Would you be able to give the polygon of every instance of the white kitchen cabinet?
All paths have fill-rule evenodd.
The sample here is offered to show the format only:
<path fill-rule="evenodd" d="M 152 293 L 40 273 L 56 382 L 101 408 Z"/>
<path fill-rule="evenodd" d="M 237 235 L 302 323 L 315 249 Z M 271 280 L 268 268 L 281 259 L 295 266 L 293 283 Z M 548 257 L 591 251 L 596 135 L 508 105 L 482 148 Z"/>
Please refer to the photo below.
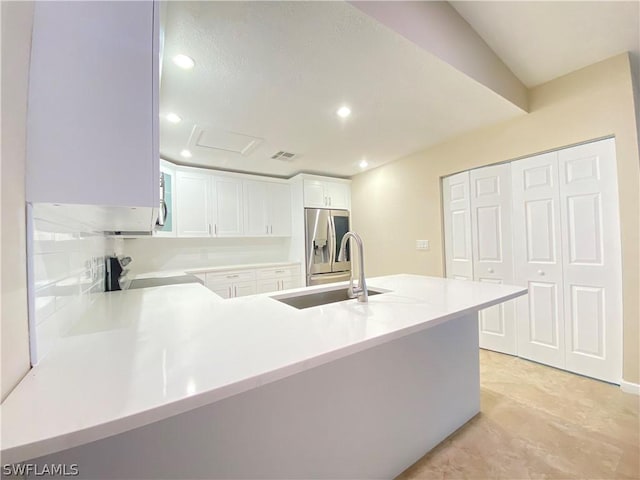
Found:
<path fill-rule="evenodd" d="M 289 184 L 263 181 L 245 180 L 243 184 L 244 192 L 244 233 L 248 235 L 291 236 L 291 193 Z"/>
<path fill-rule="evenodd" d="M 258 293 L 265 293 L 284 290 L 301 286 L 300 277 L 300 265 L 293 265 L 295 266 L 274 267 L 257 270 L 256 274 L 258 281 Z"/>
<path fill-rule="evenodd" d="M 257 293 L 267 293 L 282 290 L 281 285 L 282 280 L 278 279 L 263 279 L 257 281 Z"/>
<path fill-rule="evenodd" d="M 300 263 L 275 267 L 257 268 L 248 268 L 232 270 L 205 272 L 205 286 L 224 298 L 232 298 L 260 293 L 274 292 L 301 286 L 300 279 Z"/>
<path fill-rule="evenodd" d="M 144 218 L 145 229 L 150 232 L 159 206 L 159 139 L 158 134 L 159 30 L 157 2 L 35 2 L 28 98 L 27 173 L 26 200 L 30 202 L 103 206 Z M 110 230 L 108 223 L 118 215 L 104 215 L 104 230 Z M 119 217 L 120 223 L 128 223 Z"/>
<path fill-rule="evenodd" d="M 486 167 L 443 179 L 443 205 L 447 276 L 458 278 L 468 273 L 466 205 L 471 209 L 472 265 L 471 272 L 475 280 L 512 283 L 528 287 L 528 296 L 516 300 L 515 321 L 518 356 L 614 383 L 620 383 L 622 371 L 622 276 L 618 194 L 614 139 L 606 139 L 518 160 L 506 165 Z M 502 331 L 507 338 L 509 323 L 508 303 L 501 305 L 502 312 L 493 312 L 482 326 L 482 320 L 487 311 L 481 312 L 480 338 L 481 346 L 502 351 L 503 344 L 486 342 L 492 332 L 497 342 Z M 471 193 L 469 202 L 465 202 L 467 187 Z M 512 211 L 511 217 L 505 214 L 510 204 Z M 507 172 L 511 168 L 510 182 Z"/>
<path fill-rule="evenodd" d="M 244 190 L 244 231 L 246 235 L 269 235 L 269 215 L 267 203 L 268 194 L 267 189 L 268 185 L 267 182 L 257 181 L 245 181 L 243 186 Z"/>
<path fill-rule="evenodd" d="M 269 183 L 268 188 L 268 205 L 270 229 L 270 235 L 277 236 L 291 236 L 292 224 L 292 216 L 291 189 L 288 184 L 278 183 Z"/>
<path fill-rule="evenodd" d="M 256 279 L 255 270 L 243 270 L 220 272 L 206 273 L 205 278 L 205 286 L 224 298 L 233 298 L 250 295 L 257 293 L 256 288 Z"/>
<path fill-rule="evenodd" d="M 177 235 L 180 237 L 207 237 L 212 235 L 211 221 L 213 213 L 211 202 L 211 175 L 193 170 L 184 171 L 180 170 L 176 172 L 176 207 Z"/>
<path fill-rule="evenodd" d="M 176 174 L 176 207 L 177 235 L 181 237 L 207 237 L 242 236 L 244 229 L 242 219 L 242 182 L 235 178 L 215 176 L 200 169 L 179 169 Z"/>
<path fill-rule="evenodd" d="M 323 208 L 350 209 L 350 187 L 349 183 L 328 179 L 321 177 L 307 178 L 305 177 L 303 182 L 304 196 L 304 206 L 311 208 Z"/>
<path fill-rule="evenodd" d="M 238 236 L 242 235 L 244 231 L 243 218 L 243 207 L 242 180 L 233 177 L 213 176 L 212 186 L 213 208 L 212 210 L 213 216 L 211 220 L 213 233 L 214 236 Z"/>

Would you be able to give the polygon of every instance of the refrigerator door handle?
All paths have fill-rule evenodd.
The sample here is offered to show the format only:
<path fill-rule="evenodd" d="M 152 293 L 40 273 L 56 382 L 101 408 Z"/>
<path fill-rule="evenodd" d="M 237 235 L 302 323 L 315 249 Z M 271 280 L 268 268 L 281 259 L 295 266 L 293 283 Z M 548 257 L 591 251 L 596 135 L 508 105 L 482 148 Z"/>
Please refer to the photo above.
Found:
<path fill-rule="evenodd" d="M 336 258 L 335 259 L 336 241 L 336 236 L 334 220 L 333 216 L 329 213 L 328 220 L 330 233 L 329 238 L 330 236 L 330 254 L 329 258 L 332 272 L 333 271 Z"/>

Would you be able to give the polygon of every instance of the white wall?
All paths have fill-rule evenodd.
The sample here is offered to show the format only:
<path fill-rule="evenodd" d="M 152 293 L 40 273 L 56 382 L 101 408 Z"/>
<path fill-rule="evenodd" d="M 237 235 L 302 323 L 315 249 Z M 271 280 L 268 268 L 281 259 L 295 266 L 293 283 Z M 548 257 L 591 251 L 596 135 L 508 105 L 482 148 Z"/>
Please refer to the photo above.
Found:
<path fill-rule="evenodd" d="M 614 135 L 616 142 L 621 229 L 623 273 L 624 335 L 624 381 L 640 383 L 640 304 L 637 299 L 640 288 L 640 182 L 637 131 L 629 55 L 622 54 L 530 89 L 530 113 L 509 121 L 473 131 L 354 177 L 352 183 L 352 204 L 354 227 L 364 238 L 368 274 L 377 275 L 405 272 L 441 276 L 443 272 L 443 252 L 441 218 L 441 177 L 465 170 L 560 148 L 593 139 Z M 414 244 L 417 239 L 431 240 L 431 251 L 417 251 Z"/>
<path fill-rule="evenodd" d="M 81 317 L 92 302 L 95 293 L 104 292 L 104 282 L 105 272 L 104 257 L 114 252 L 115 240 L 104 237 L 101 233 L 91 232 L 89 228 L 81 228 L 76 225 L 72 226 L 53 218 L 35 218 L 34 223 L 32 252 L 33 277 L 29 279 L 33 286 L 33 304 L 35 332 L 35 339 L 32 358 L 34 364 L 42 360 L 59 338 L 64 337 Z M 33 209 L 35 217 L 39 217 L 37 204 Z"/>
<path fill-rule="evenodd" d="M 131 273 L 134 274 L 164 270 L 174 270 L 257 263 L 280 262 L 289 261 L 289 254 L 290 238 L 272 237 L 216 238 L 168 238 L 156 237 L 149 238 L 125 239 L 122 249 L 123 254 L 132 257 L 133 261 L 128 267 Z"/>
<path fill-rule="evenodd" d="M 26 136 L 27 92 L 33 13 L 33 2 L 1 2 L 1 116 L 2 123 L 0 184 L 1 188 L 1 317 L 1 395 L 2 401 L 30 369 L 27 312 L 26 250 L 25 233 L 25 158 Z"/>

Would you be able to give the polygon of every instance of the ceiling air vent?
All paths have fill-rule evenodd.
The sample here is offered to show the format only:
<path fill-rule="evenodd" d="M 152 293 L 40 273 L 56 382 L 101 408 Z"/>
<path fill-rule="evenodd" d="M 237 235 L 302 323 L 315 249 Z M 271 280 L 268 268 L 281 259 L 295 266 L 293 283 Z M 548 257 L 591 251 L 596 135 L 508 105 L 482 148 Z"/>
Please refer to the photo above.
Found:
<path fill-rule="evenodd" d="M 271 156 L 272 159 L 276 159 L 284 161 L 293 161 L 294 159 L 297 155 L 294 153 L 284 151 L 280 151 Z"/>

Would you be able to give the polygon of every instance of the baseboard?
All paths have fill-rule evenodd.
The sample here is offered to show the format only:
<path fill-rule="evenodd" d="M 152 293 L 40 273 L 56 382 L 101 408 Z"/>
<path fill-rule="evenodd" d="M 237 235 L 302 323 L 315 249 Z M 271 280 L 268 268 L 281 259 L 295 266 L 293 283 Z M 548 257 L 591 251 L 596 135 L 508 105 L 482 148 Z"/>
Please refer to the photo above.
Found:
<path fill-rule="evenodd" d="M 628 382 L 621 380 L 620 385 L 621 390 L 626 393 L 632 393 L 630 394 L 640 395 L 640 384 Z"/>

